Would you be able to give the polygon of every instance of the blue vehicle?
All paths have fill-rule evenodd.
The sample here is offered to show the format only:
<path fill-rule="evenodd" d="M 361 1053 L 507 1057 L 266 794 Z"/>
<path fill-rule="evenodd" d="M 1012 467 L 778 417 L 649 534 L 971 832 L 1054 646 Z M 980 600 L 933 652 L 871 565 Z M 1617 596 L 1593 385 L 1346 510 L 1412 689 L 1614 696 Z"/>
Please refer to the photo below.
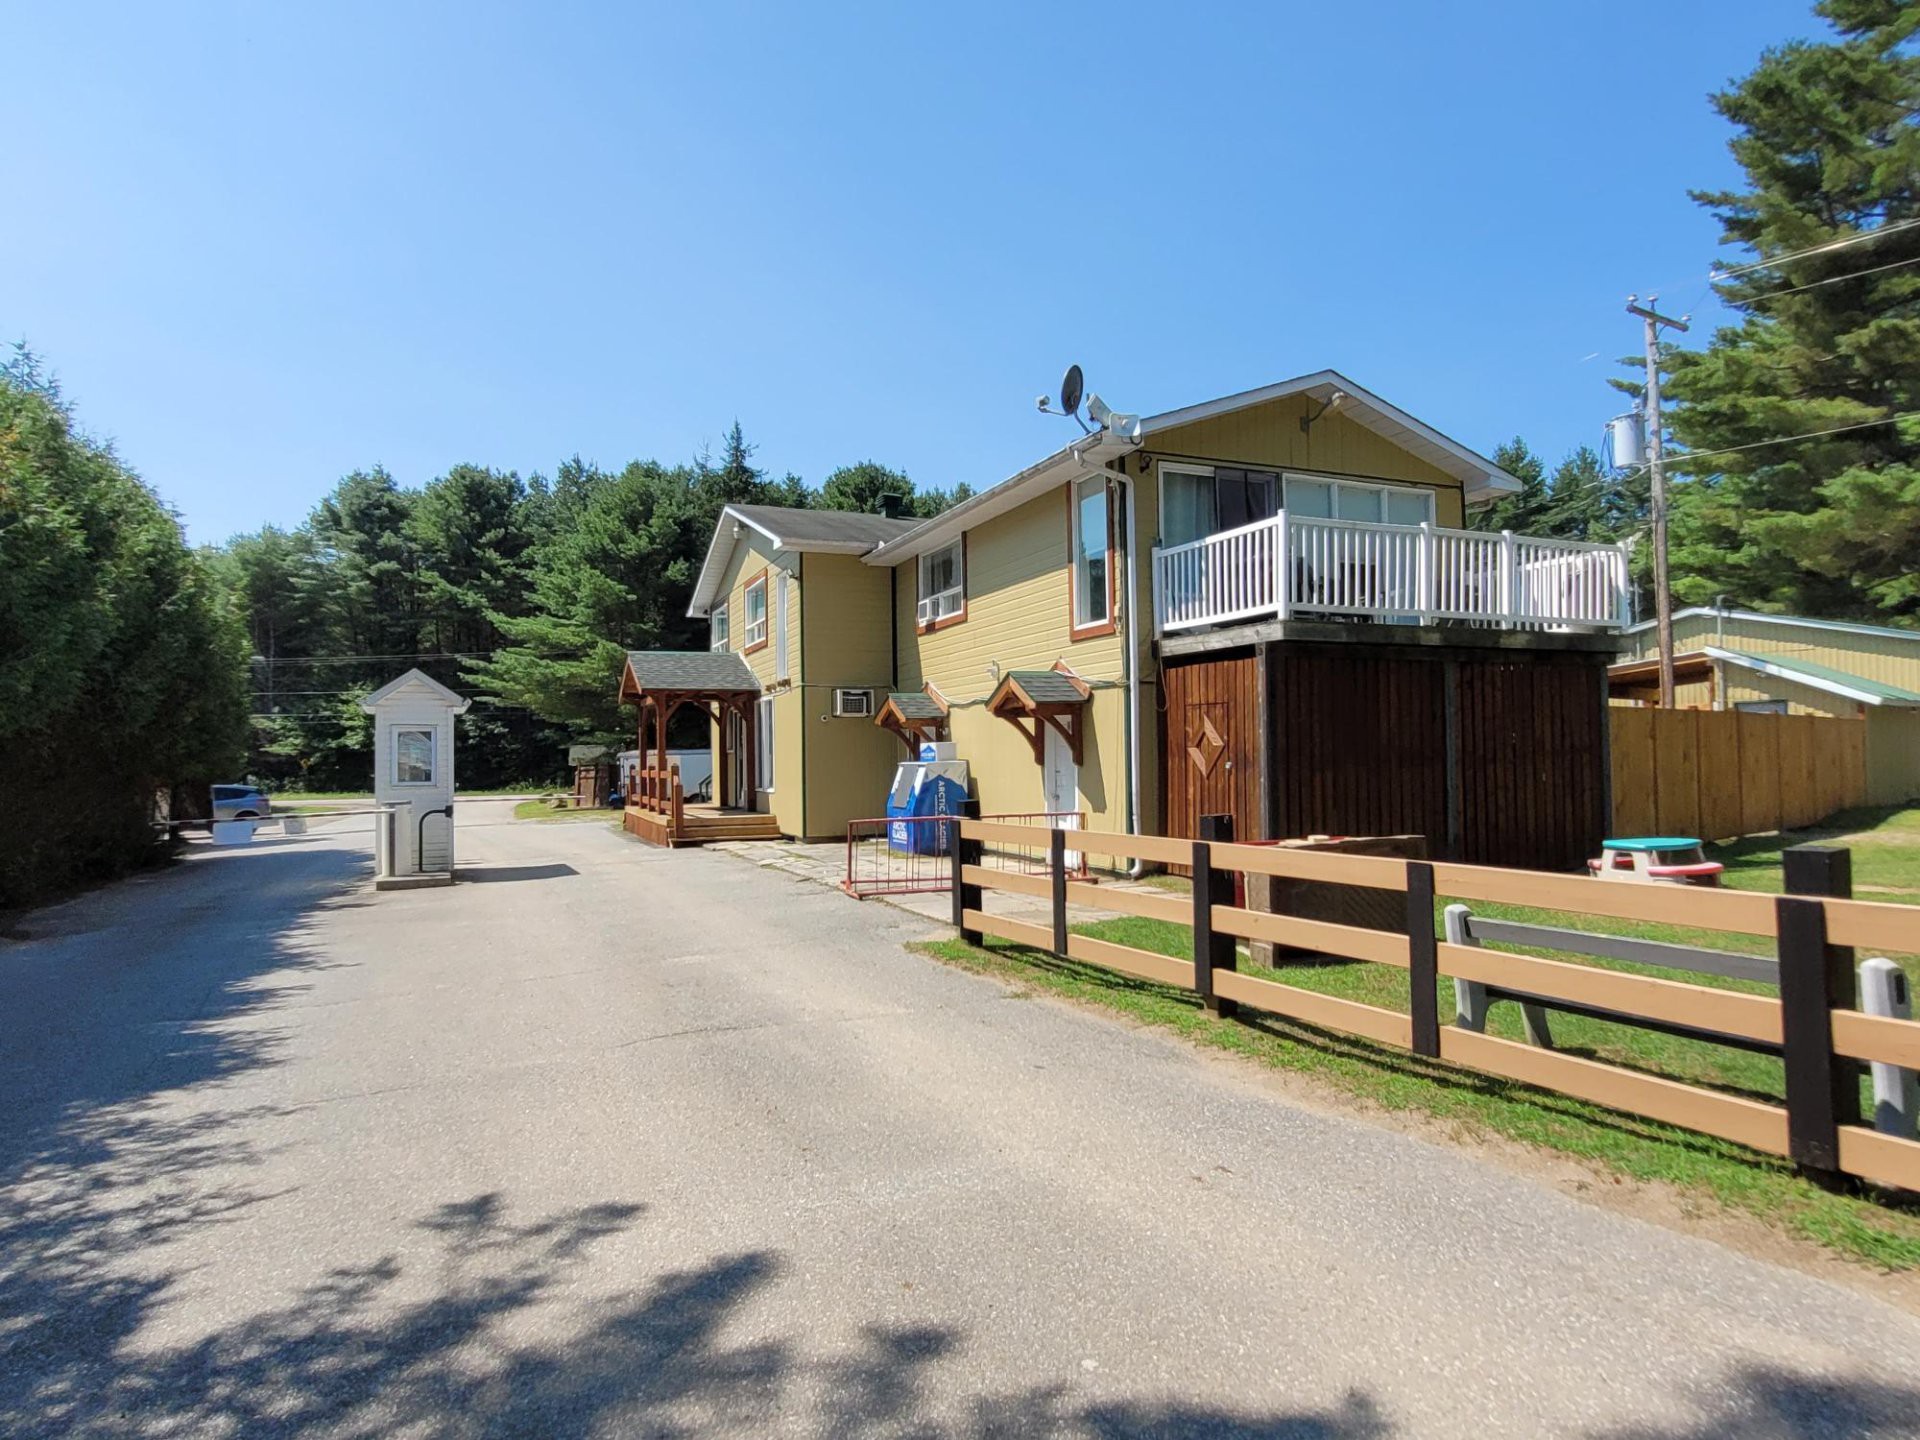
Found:
<path fill-rule="evenodd" d="M 211 819 L 217 822 L 262 819 L 271 815 L 271 804 L 267 795 L 256 786 L 249 784 L 216 784 L 211 787 Z"/>

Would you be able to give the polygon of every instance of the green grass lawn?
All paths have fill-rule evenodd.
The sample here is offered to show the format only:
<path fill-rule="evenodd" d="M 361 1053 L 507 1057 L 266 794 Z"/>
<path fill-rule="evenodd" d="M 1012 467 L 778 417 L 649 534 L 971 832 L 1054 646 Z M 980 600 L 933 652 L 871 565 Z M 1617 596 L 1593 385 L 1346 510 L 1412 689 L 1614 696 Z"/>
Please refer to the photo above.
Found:
<path fill-rule="evenodd" d="M 1632 1178 L 1666 1183 L 1743 1211 L 1859 1260 L 1896 1270 L 1920 1269 L 1920 1210 L 1865 1196 L 1833 1193 L 1797 1176 L 1785 1163 L 1734 1145 L 1518 1084 L 1426 1061 L 1400 1051 L 1244 1010 L 1241 1020 L 1222 1022 L 1207 1015 L 1191 992 L 1160 986 L 989 938 L 983 949 L 948 940 L 923 947 L 940 958 L 1110 1009 L 1282 1069 L 1308 1073 L 1389 1111 L 1413 1111 L 1598 1163 Z M 1733 888 L 1778 892 L 1781 846 L 1819 840 L 1852 848 L 1856 895 L 1920 905 L 1920 809 L 1838 816 L 1820 831 L 1750 839 L 1717 849 Z M 1552 1015 L 1556 1049 L 1777 1102 L 1783 1092 L 1780 1060 L 1583 1017 Z M 1409 1004 L 1409 974 L 1393 967 L 1341 960 L 1290 964 L 1275 971 L 1249 965 L 1249 973 L 1299 987 L 1405 1012 Z M 1769 941 L 1719 932 L 1475 903 L 1475 914 L 1722 949 L 1767 953 Z M 1189 926 L 1124 916 L 1074 927 L 1080 933 L 1184 959 L 1192 954 Z M 1704 985 L 1771 993 L 1771 987 L 1708 976 L 1681 976 L 1614 961 L 1588 960 L 1596 966 L 1680 978 Z M 1492 1007 L 1488 1032 L 1506 1038 L 1522 1038 L 1519 1007 L 1502 1001 Z M 1443 976 L 1439 989 L 1442 1022 L 1453 1017 L 1453 985 Z M 1898 957 L 1918 979 L 1920 968 L 1913 957 Z"/>
<path fill-rule="evenodd" d="M 513 807 L 513 818 L 541 822 L 586 822 L 597 821 L 617 825 L 621 821 L 623 812 L 616 808 L 576 809 L 557 807 L 544 799 L 522 800 Z"/>

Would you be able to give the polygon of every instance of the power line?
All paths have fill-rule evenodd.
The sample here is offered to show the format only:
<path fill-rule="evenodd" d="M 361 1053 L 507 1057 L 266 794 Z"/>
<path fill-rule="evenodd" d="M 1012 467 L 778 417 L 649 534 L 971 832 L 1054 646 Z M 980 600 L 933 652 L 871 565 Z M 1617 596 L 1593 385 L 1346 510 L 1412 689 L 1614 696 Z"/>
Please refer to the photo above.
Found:
<path fill-rule="evenodd" d="M 1907 411 L 1876 419 L 1823 430 L 1776 438 L 1708 451 L 1678 451 L 1665 457 L 1670 465 L 1680 465 L 1690 460 L 1709 458 L 1808 439 L 1824 437 L 1920 417 L 1920 411 Z M 1577 489 L 1616 489 L 1629 478 L 1649 468 L 1643 463 L 1614 475 L 1606 475 L 1578 482 Z"/>
<path fill-rule="evenodd" d="M 255 663 L 278 665 L 379 662 L 405 660 L 443 660 L 492 659 L 496 651 L 482 652 L 420 652 L 409 654 L 369 655 L 340 654 L 311 656 L 252 656 Z"/>
<path fill-rule="evenodd" d="M 1726 280 L 1760 269 L 1771 268 L 1800 259 L 1879 239 L 1920 225 L 1920 218 L 1886 224 L 1874 229 L 1730 269 L 1709 272 L 1715 280 Z"/>
<path fill-rule="evenodd" d="M 1774 445 L 1827 436 L 1894 423 L 1902 420 L 1920 417 L 1920 411 L 1907 411 L 1872 420 L 1792 436 L 1780 437 L 1709 451 L 1684 451 L 1673 457 L 1673 463 L 1678 464 L 1690 460 L 1736 453 Z"/>
<path fill-rule="evenodd" d="M 1739 306 L 1748 306 L 1763 300 L 1796 293 L 1847 280 L 1859 278 L 1908 265 L 1920 263 L 1920 256 L 1913 256 L 1882 265 L 1785 288 L 1777 289 L 1744 299 L 1727 302 Z"/>

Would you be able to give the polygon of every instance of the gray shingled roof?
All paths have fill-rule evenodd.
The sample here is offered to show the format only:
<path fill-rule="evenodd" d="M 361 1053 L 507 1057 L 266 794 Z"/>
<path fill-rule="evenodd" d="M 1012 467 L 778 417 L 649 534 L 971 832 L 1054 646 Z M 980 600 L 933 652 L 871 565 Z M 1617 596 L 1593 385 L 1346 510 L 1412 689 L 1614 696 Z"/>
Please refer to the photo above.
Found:
<path fill-rule="evenodd" d="M 760 691 L 761 685 L 743 658 L 737 653 L 726 651 L 629 651 L 626 658 L 635 684 L 642 691 Z"/>
<path fill-rule="evenodd" d="M 946 713 L 936 701 L 923 692 L 890 692 L 886 699 L 898 712 L 903 719 L 910 721 L 924 721 L 944 719 Z"/>
<path fill-rule="evenodd" d="M 1072 678 L 1059 671 L 1049 669 L 1009 671 L 1005 679 L 1017 685 L 1035 705 L 1080 703 L 1088 697 Z"/>
<path fill-rule="evenodd" d="M 749 505 L 735 505 L 730 508 L 753 524 L 775 534 L 783 544 L 798 547 L 814 544 L 844 544 L 877 545 L 917 527 L 920 521 L 916 519 L 896 519 L 858 512 Z"/>

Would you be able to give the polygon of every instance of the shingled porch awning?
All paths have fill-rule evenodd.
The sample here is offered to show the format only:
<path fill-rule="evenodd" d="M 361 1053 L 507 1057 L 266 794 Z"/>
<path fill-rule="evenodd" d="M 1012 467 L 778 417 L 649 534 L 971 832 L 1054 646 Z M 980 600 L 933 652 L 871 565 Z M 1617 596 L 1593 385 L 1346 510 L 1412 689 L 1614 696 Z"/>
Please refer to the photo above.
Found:
<path fill-rule="evenodd" d="M 948 706 L 931 693 L 917 692 L 889 692 L 875 717 L 876 725 L 893 733 L 905 744 L 911 756 L 916 756 L 922 742 L 942 740 L 947 736 Z"/>
<path fill-rule="evenodd" d="M 640 651 L 627 653 L 618 693 L 619 700 L 639 706 L 638 742 L 642 772 L 646 772 L 650 753 L 665 771 L 669 725 L 677 710 L 689 704 L 698 706 L 719 724 L 729 712 L 739 715 L 746 739 L 737 762 L 722 745 L 716 795 L 727 795 L 730 762 L 745 766 L 747 796 L 754 792 L 756 703 L 763 687 L 741 655 L 728 651 Z"/>
<path fill-rule="evenodd" d="M 1092 692 L 1084 680 L 1062 669 L 1008 671 L 989 699 L 987 709 L 992 714 L 1013 724 L 1029 741 L 1037 763 L 1044 764 L 1045 730 L 1051 727 L 1068 743 L 1075 765 L 1083 763 L 1083 736 L 1085 707 Z"/>

